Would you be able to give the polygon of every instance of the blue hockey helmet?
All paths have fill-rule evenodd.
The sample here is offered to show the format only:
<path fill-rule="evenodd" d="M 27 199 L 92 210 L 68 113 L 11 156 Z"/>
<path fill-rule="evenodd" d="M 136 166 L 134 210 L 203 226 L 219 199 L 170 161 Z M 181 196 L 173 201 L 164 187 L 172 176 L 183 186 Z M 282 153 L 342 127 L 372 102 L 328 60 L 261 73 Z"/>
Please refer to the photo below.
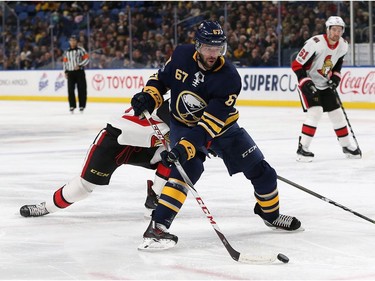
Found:
<path fill-rule="evenodd" d="M 204 44 L 213 46 L 217 46 L 222 47 L 221 55 L 224 55 L 226 51 L 227 47 L 227 39 L 221 26 L 217 21 L 213 21 L 205 20 L 199 25 L 195 34 L 195 47 L 198 52 L 203 43 Z"/>

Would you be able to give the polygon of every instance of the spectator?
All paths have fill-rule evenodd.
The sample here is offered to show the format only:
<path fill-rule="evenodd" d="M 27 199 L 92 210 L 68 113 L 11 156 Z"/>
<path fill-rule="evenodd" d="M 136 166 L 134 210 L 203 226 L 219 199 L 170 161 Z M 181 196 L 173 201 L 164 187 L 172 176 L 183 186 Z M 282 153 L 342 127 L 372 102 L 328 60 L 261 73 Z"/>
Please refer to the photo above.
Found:
<path fill-rule="evenodd" d="M 151 68 L 155 68 L 159 69 L 160 68 L 164 65 L 165 61 L 165 58 L 161 50 L 159 50 L 159 49 L 155 51 L 155 55 L 152 58 L 152 60 L 150 66 Z"/>
<path fill-rule="evenodd" d="M 249 59 L 249 66 L 256 67 L 261 66 L 262 64 L 262 59 L 260 55 L 259 54 L 259 50 L 256 48 L 254 48 L 251 52 L 251 57 Z"/>
<path fill-rule="evenodd" d="M 110 68 L 114 69 L 118 69 L 123 68 L 124 60 L 123 56 L 122 55 L 121 51 L 117 50 L 116 52 L 115 50 L 115 56 L 112 60 L 110 64 Z"/>
<path fill-rule="evenodd" d="M 140 49 L 135 49 L 133 52 L 133 60 L 134 62 L 133 67 L 136 68 L 143 68 L 145 67 L 147 63 L 147 59 L 145 59 L 144 55 Z"/>
<path fill-rule="evenodd" d="M 146 60 L 145 65 L 152 65 L 155 53 L 159 48 L 168 58 L 176 45 L 186 43 L 191 43 L 195 33 L 193 26 L 204 17 L 219 20 L 226 32 L 228 40 L 227 56 L 231 59 L 238 45 L 242 43 L 246 53 L 245 56 L 249 57 L 252 50 L 257 47 L 260 57 L 264 55 L 268 46 L 272 46 L 276 50 L 280 49 L 276 29 L 278 24 L 277 17 L 277 4 L 272 2 L 234 1 L 226 2 L 228 16 L 224 18 L 224 3 L 219 1 L 198 2 L 186 1 L 184 5 L 178 4 L 177 14 L 178 20 L 182 22 L 177 25 L 177 34 L 175 34 L 173 21 L 174 15 L 174 2 L 144 2 L 136 5 L 131 2 L 112 2 L 76 1 L 69 2 L 49 1 L 30 1 L 28 5 L 34 4 L 35 9 L 29 13 L 27 18 L 20 21 L 21 32 L 17 31 L 15 18 L 8 15 L 5 19 L 5 26 L 0 41 L 4 41 L 4 46 L 6 61 L 1 65 L 14 69 L 20 67 L 21 58 L 17 52 L 17 47 L 21 50 L 29 43 L 32 48 L 35 43 L 40 46 L 47 46 L 47 51 L 57 53 L 56 49 L 65 50 L 68 36 L 73 33 L 78 35 L 83 48 L 93 50 L 102 49 L 109 62 L 114 58 L 117 50 L 123 50 L 124 45 L 133 44 L 132 49 L 140 49 Z M 287 49 L 292 53 L 295 48 L 299 49 L 305 40 L 306 30 L 310 37 L 325 32 L 324 20 L 333 13 L 337 14 L 339 6 L 341 14 L 349 15 L 349 2 L 306 2 L 303 6 L 300 2 L 290 1 L 281 1 L 282 25 L 281 41 L 283 52 Z M 368 2 L 354 2 L 356 43 L 368 40 L 368 35 L 362 31 L 368 24 Z M 15 9 L 19 1 L 6 1 L 6 7 Z M 137 37 L 138 41 L 130 39 L 129 26 L 129 14 L 132 21 L 132 39 Z M 115 8 L 121 11 L 116 15 L 111 12 Z M 38 11 L 43 11 L 45 15 L 35 16 Z M 342 37 L 350 40 L 348 32 Z M 343 20 L 350 22 L 349 17 L 345 16 Z M 55 55 L 55 66 L 59 57 Z M 197 17 L 189 19 L 192 13 Z M 255 36 L 255 42 L 250 39 Z M 42 55 L 37 55 L 38 61 Z M 243 43 L 244 35 L 247 39 Z M 37 63 L 32 61 L 33 66 Z"/>

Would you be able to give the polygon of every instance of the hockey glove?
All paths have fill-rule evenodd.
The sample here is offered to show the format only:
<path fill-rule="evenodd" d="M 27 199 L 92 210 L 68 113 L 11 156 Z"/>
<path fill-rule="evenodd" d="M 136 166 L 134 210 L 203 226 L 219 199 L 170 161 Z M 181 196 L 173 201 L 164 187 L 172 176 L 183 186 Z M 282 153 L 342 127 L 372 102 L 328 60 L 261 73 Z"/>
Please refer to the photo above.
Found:
<path fill-rule="evenodd" d="M 169 151 L 165 151 L 165 150 L 160 154 L 162 159 L 162 162 L 165 166 L 170 168 L 175 166 L 175 162 L 178 161 L 181 165 L 195 156 L 196 152 L 195 146 L 187 140 L 183 139 L 172 149 Z"/>
<path fill-rule="evenodd" d="M 317 95 L 318 90 L 317 89 L 315 86 L 314 82 L 310 79 L 306 79 L 305 81 L 300 81 L 303 83 L 300 87 L 303 93 L 308 96 L 313 98 L 316 93 Z"/>
<path fill-rule="evenodd" d="M 338 76 L 334 74 L 331 77 L 331 78 L 328 82 L 329 87 L 332 89 L 336 89 L 338 87 L 341 80 L 342 79 Z"/>
<path fill-rule="evenodd" d="M 131 100 L 131 104 L 133 108 L 135 117 L 136 116 L 140 116 L 146 109 L 150 114 L 152 113 L 154 109 L 156 104 L 154 99 L 153 98 L 149 93 L 145 92 L 141 92 L 136 94 L 135 94 Z"/>

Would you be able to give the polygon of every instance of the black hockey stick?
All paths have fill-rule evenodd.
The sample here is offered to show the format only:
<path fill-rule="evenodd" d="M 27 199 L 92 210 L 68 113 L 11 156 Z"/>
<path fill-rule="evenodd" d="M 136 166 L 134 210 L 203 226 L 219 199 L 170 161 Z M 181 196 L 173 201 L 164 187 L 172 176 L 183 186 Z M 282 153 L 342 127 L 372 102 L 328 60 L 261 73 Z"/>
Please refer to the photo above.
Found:
<path fill-rule="evenodd" d="M 332 87 L 331 88 L 334 92 L 345 117 L 347 123 L 350 129 L 350 131 L 358 149 L 359 151 L 361 157 L 362 155 L 362 153 L 355 135 L 351 125 L 350 123 L 342 102 L 340 98 L 336 88 Z"/>
<path fill-rule="evenodd" d="M 349 212 L 357 216 L 374 224 L 375 224 L 375 220 L 373 220 L 361 214 L 350 209 L 349 208 L 338 203 L 315 192 L 308 189 L 300 185 L 289 180 L 278 175 L 277 178 L 282 181 L 301 190 L 306 192 L 326 202 L 341 208 L 344 210 Z"/>
<path fill-rule="evenodd" d="M 203 200 L 199 195 L 193 184 L 178 160 L 175 163 L 176 167 L 181 175 L 183 179 L 188 186 L 190 191 L 193 195 L 212 226 L 223 244 L 230 255 L 235 261 L 244 263 L 255 264 L 265 264 L 275 262 L 276 258 L 286 264 L 289 260 L 288 257 L 280 253 L 277 255 L 267 256 L 257 256 L 241 254 L 232 247 L 224 235 L 221 231 L 215 220 L 213 216 L 208 209 Z M 156 124 L 151 117 L 148 111 L 144 111 L 144 115 L 153 129 L 157 137 L 162 143 L 165 149 L 169 150 L 169 146 L 162 133 Z"/>

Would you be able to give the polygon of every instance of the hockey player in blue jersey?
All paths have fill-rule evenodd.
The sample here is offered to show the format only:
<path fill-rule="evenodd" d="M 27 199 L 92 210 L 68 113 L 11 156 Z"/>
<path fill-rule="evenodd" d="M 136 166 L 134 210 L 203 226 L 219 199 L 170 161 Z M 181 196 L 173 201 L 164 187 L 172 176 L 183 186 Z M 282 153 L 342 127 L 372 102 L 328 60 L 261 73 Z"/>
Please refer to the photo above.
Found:
<path fill-rule="evenodd" d="M 163 96 L 169 89 L 171 98 L 170 107 L 170 137 L 171 151 L 162 153 L 162 161 L 172 169 L 169 179 L 162 191 L 157 208 L 153 213 L 151 221 L 143 236 L 144 240 L 139 249 L 162 248 L 171 248 L 177 243 L 178 237 L 168 232 L 170 226 L 183 204 L 187 196 L 188 188 L 173 163 L 178 160 L 194 185 L 197 182 L 204 170 L 203 164 L 207 154 L 208 147 L 222 158 L 230 175 L 242 172 L 251 182 L 254 187 L 256 200 L 254 212 L 262 218 L 267 226 L 292 231 L 297 230 L 302 225 L 297 218 L 280 214 L 276 171 L 265 161 L 262 153 L 248 133 L 238 125 L 239 111 L 234 107 L 241 90 L 241 79 L 235 67 L 224 58 L 227 46 L 226 37 L 221 27 L 217 22 L 209 21 L 203 21 L 196 30 L 195 44 L 178 46 L 164 67 L 149 79 L 142 92 L 135 94 L 131 101 L 135 115 L 142 117 L 142 113 L 146 110 L 151 113 L 160 106 L 163 100 Z"/>

